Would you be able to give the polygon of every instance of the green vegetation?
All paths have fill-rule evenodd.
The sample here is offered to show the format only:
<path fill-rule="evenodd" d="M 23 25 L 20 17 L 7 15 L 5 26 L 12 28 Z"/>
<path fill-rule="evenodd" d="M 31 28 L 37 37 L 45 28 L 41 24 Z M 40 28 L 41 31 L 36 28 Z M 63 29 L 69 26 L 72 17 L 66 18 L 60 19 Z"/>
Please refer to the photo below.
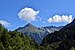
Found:
<path fill-rule="evenodd" d="M 23 33 L 21 33 L 14 31 L 9 31 L 1 25 L 0 26 L 0 50 L 37 50 L 38 46 L 34 40 L 27 36 L 22 34 Z"/>

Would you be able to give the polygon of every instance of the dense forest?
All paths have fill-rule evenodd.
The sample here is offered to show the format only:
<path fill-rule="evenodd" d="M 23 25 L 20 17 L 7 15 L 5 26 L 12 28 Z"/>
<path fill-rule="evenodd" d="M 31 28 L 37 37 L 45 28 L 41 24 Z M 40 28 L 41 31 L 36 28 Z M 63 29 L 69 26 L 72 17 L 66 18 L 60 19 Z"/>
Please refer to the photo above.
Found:
<path fill-rule="evenodd" d="M 16 31 L 9 31 L 0 24 L 0 50 L 37 50 L 38 46 L 35 41 L 31 38 L 25 35 L 23 35 L 23 34 Z"/>
<path fill-rule="evenodd" d="M 75 50 L 75 18 L 74 21 L 69 24 L 65 26 L 59 31 L 55 31 L 55 32 L 50 34 L 45 37 L 40 45 L 37 44 L 35 40 L 26 35 L 23 35 L 22 33 L 15 31 L 9 31 L 4 27 L 0 24 L 0 50 Z"/>

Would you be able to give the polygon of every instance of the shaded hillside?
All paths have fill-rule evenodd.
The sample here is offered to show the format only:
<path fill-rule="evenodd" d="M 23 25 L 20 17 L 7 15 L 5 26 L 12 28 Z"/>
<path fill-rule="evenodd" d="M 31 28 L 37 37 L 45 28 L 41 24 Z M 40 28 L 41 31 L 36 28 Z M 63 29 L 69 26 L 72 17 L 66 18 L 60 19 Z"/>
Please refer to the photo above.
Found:
<path fill-rule="evenodd" d="M 75 19 L 73 20 L 73 22 L 70 23 L 71 23 L 63 27 L 60 31 L 57 31 L 51 34 L 47 35 L 43 40 L 41 45 L 44 46 L 45 48 L 44 49 L 46 49 L 46 47 L 47 47 L 47 49 L 49 49 L 49 50 L 51 49 L 51 50 L 53 49 L 53 50 L 71 50 L 71 49 L 75 49 Z M 47 46 L 45 47 L 45 46 Z"/>

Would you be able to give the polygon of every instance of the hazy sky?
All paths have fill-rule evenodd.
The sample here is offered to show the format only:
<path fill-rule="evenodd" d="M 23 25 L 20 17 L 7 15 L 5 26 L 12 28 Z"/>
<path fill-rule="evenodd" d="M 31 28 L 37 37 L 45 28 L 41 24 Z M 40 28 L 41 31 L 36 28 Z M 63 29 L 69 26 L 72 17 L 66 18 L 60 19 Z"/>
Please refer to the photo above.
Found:
<path fill-rule="evenodd" d="M 75 13 L 75 0 L 0 0 L 0 23 L 4 25 L 4 26 L 10 30 L 13 30 L 19 27 L 25 26 L 28 22 L 32 23 L 34 25 L 39 27 L 42 26 L 53 26 L 51 25 L 56 26 L 61 26 L 65 25 L 69 23 L 74 19 Z"/>

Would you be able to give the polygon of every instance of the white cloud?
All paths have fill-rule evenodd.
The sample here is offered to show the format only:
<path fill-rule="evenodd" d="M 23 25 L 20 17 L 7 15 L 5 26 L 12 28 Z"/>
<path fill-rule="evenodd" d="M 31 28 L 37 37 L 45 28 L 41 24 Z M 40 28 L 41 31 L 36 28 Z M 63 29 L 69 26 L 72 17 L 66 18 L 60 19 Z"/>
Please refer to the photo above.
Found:
<path fill-rule="evenodd" d="M 40 12 L 38 11 L 36 11 L 31 8 L 25 7 L 27 8 L 22 9 L 18 14 L 19 18 L 28 22 L 35 21 L 36 21 L 38 13 Z"/>
<path fill-rule="evenodd" d="M 66 22 L 71 23 L 73 18 L 72 19 L 72 15 L 65 15 L 59 16 L 61 15 L 57 15 L 53 16 L 53 17 L 48 19 L 47 21 L 50 23 L 55 22 Z"/>
<path fill-rule="evenodd" d="M 4 26 L 6 27 L 10 25 L 10 23 L 6 21 L 2 20 L 0 20 L 0 23 Z"/>

